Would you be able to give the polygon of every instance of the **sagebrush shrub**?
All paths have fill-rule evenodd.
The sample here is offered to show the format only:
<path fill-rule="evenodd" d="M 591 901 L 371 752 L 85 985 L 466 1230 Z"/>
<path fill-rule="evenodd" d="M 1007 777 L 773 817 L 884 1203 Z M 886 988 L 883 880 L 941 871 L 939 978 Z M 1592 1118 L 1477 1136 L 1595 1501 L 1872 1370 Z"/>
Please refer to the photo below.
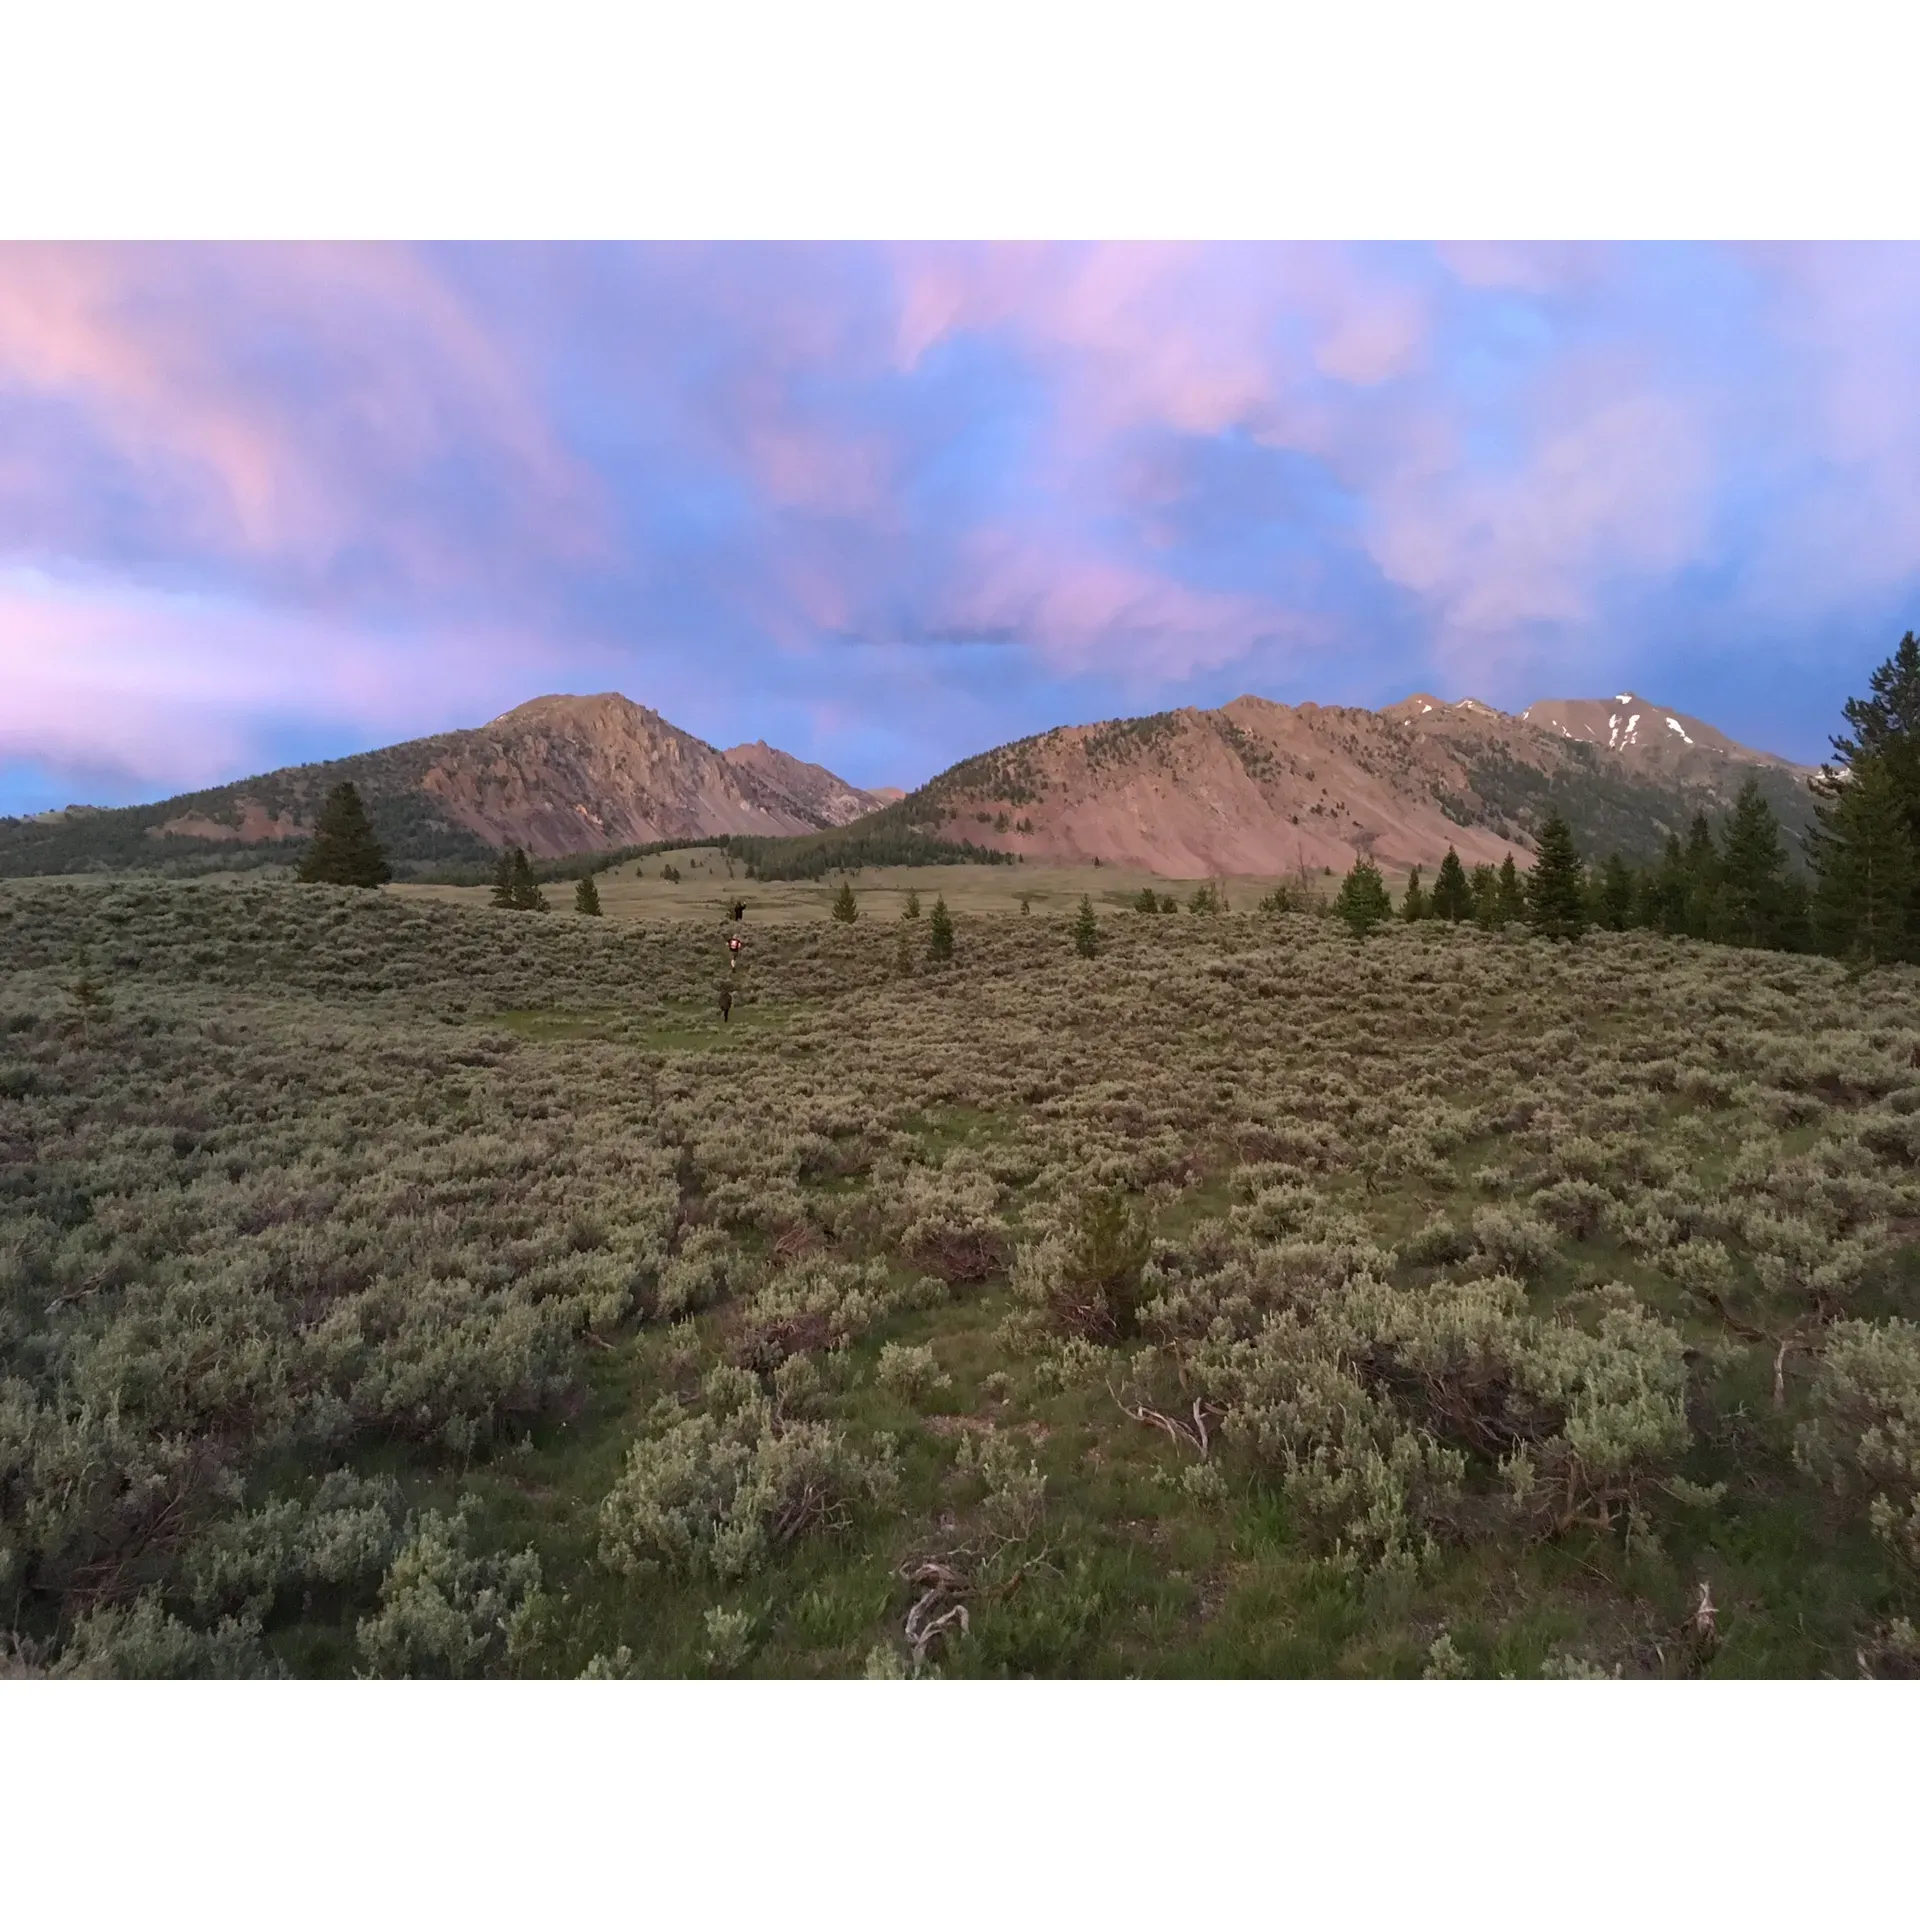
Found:
<path fill-rule="evenodd" d="M 838 1427 L 826 1421 L 779 1420 L 769 1404 L 758 1399 L 727 1414 L 697 1413 L 632 1448 L 622 1475 L 601 1506 L 601 1556 L 613 1570 L 629 1574 L 656 1565 L 731 1581 L 743 1578 L 806 1532 L 840 1526 L 893 1488 L 893 1470 L 885 1455 L 864 1456 Z"/>
<path fill-rule="evenodd" d="M 952 1386 L 951 1378 L 940 1368 L 931 1345 L 909 1346 L 889 1342 L 883 1347 L 876 1363 L 875 1378 L 879 1385 L 912 1403 Z"/>

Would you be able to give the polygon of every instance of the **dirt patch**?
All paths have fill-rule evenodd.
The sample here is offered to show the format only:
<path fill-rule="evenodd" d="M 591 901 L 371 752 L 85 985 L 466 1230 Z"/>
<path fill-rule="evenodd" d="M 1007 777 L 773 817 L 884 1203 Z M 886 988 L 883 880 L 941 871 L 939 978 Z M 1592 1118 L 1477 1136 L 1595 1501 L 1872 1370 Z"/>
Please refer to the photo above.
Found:
<path fill-rule="evenodd" d="M 943 1437 L 951 1437 L 961 1433 L 982 1435 L 1000 1432 L 1018 1433 L 1036 1444 L 1049 1438 L 1049 1430 L 1042 1422 L 1030 1421 L 1002 1426 L 989 1417 L 967 1415 L 937 1415 L 927 1417 L 923 1424 L 930 1431 Z"/>

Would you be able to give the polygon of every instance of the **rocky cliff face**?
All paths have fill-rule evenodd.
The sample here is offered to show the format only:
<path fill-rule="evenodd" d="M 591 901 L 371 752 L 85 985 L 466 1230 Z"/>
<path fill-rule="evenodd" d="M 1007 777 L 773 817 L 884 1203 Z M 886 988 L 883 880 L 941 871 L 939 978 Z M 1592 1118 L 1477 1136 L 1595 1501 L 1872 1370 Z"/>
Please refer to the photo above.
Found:
<path fill-rule="evenodd" d="M 589 696 L 548 696 L 526 703 L 485 727 L 451 737 L 420 783 L 453 822 L 492 844 L 518 844 L 541 856 L 719 833 L 789 835 L 840 823 L 836 818 L 809 809 L 803 801 L 638 704 L 612 693 Z"/>
<path fill-rule="evenodd" d="M 824 767 L 804 761 L 768 745 L 764 740 L 725 749 L 723 757 L 728 763 L 753 775 L 767 791 L 780 795 L 796 813 L 823 826 L 845 825 L 885 805 L 886 799 L 853 787 Z"/>

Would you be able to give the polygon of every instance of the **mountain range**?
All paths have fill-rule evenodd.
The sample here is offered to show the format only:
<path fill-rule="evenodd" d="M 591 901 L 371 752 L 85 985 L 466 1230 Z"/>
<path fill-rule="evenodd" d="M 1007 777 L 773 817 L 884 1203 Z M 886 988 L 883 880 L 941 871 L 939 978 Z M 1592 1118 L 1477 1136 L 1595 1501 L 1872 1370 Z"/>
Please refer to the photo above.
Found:
<path fill-rule="evenodd" d="M 1746 777 L 1756 777 L 1792 838 L 1810 821 L 1809 769 L 1737 743 L 1700 720 L 1625 692 L 1610 699 L 1543 700 L 1514 715 L 1479 702 L 1417 694 L 1380 711 L 1241 696 L 1223 706 L 1055 728 L 963 760 L 913 792 L 863 789 L 761 741 L 718 750 L 619 694 L 541 696 L 488 723 L 132 808 L 83 808 L 0 822 L 0 875 L 146 867 L 186 870 L 291 860 L 333 783 L 355 781 L 391 858 L 404 873 L 490 858 L 504 844 L 550 857 L 725 835 L 875 843 L 902 830 L 1044 860 L 1102 860 L 1180 878 L 1345 867 L 1362 851 L 1388 867 L 1435 866 L 1451 844 L 1465 861 L 1529 860 L 1533 831 L 1558 808 L 1587 852 L 1649 859 L 1699 811 L 1722 812 Z"/>

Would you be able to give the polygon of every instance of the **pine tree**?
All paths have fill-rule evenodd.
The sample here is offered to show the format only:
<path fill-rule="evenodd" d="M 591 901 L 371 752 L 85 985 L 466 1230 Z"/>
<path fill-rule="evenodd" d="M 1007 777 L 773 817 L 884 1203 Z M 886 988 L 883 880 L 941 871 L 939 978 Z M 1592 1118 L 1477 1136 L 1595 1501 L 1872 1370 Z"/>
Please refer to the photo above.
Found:
<path fill-rule="evenodd" d="M 1161 915 L 1178 914 L 1179 904 L 1175 896 L 1170 892 L 1161 897 L 1160 908 Z"/>
<path fill-rule="evenodd" d="M 1526 915 L 1527 905 L 1525 890 L 1517 872 L 1513 857 L 1510 853 L 1503 861 L 1496 876 L 1493 922 L 1494 926 L 1504 926 L 1523 919 Z"/>
<path fill-rule="evenodd" d="M 546 912 L 548 904 L 537 882 L 524 848 L 512 847 L 503 851 L 496 866 L 491 902 L 493 906 L 512 910 Z"/>
<path fill-rule="evenodd" d="M 1850 698 L 1842 709 L 1851 734 L 1833 737 L 1835 760 L 1812 781 L 1817 817 L 1810 850 L 1820 877 L 1816 898 L 1824 929 L 1821 943 L 1830 945 L 1837 895 L 1826 875 L 1836 834 L 1856 840 L 1867 812 L 1877 812 L 1885 801 L 1847 803 L 1862 766 L 1869 760 L 1878 764 L 1877 781 L 1901 818 L 1917 897 L 1909 903 L 1908 926 L 1920 929 L 1920 644 L 1909 630 L 1891 657 L 1869 676 L 1870 698 Z"/>
<path fill-rule="evenodd" d="M 1544 822 L 1538 837 L 1536 863 L 1526 884 L 1526 912 L 1535 931 L 1551 938 L 1579 939 L 1585 930 L 1584 868 L 1566 821 L 1556 811 Z"/>
<path fill-rule="evenodd" d="M 1097 917 L 1088 896 L 1083 895 L 1081 906 L 1073 924 L 1073 942 L 1076 950 L 1082 957 L 1091 958 L 1096 952 L 1099 938 Z"/>
<path fill-rule="evenodd" d="M 1625 931 L 1633 924 L 1636 908 L 1636 884 L 1634 872 L 1618 852 L 1609 855 L 1601 870 L 1598 892 L 1598 923 L 1611 931 Z"/>
<path fill-rule="evenodd" d="M 1410 871 L 1400 913 L 1403 920 L 1411 924 L 1428 916 L 1429 902 L 1421 887 L 1421 868 L 1416 865 Z"/>
<path fill-rule="evenodd" d="M 1498 924 L 1499 904 L 1498 876 L 1495 869 L 1489 863 L 1476 863 L 1470 877 L 1470 889 L 1474 905 L 1473 916 L 1476 924 L 1483 928 L 1491 928 Z"/>
<path fill-rule="evenodd" d="M 843 880 L 841 887 L 833 899 L 830 910 L 832 919 L 842 923 L 850 924 L 857 920 L 859 908 L 849 881 Z"/>
<path fill-rule="evenodd" d="M 316 824 L 312 844 L 296 868 L 296 878 L 305 882 L 373 888 L 392 880 L 392 870 L 376 837 L 356 789 L 351 782 L 341 782 L 330 791 Z"/>
<path fill-rule="evenodd" d="M 578 914 L 600 917 L 603 911 L 596 884 L 591 874 L 586 874 L 577 881 L 575 892 L 575 909 Z"/>
<path fill-rule="evenodd" d="M 1722 933 L 1735 945 L 1753 947 L 1777 946 L 1783 936 L 1785 900 L 1783 883 L 1786 861 L 1777 821 L 1754 776 L 1748 776 L 1724 825 L 1720 861 L 1720 891 L 1725 923 Z"/>
<path fill-rule="evenodd" d="M 1863 759 L 1879 759 L 1892 793 L 1903 814 L 1910 843 L 1920 847 L 1920 644 L 1909 630 L 1891 657 L 1869 676 L 1871 698 L 1846 700 L 1842 711 L 1852 734 L 1832 738 L 1837 764 L 1815 785 L 1825 798 L 1837 798 L 1840 769 L 1851 770 Z"/>
<path fill-rule="evenodd" d="M 1683 935 L 1688 929 L 1694 881 L 1686 853 L 1677 834 L 1669 833 L 1660 865 L 1644 879 L 1641 892 L 1641 913 L 1644 924 L 1668 935 Z"/>
<path fill-rule="evenodd" d="M 903 908 L 902 918 L 908 920 L 915 920 L 921 916 L 921 905 L 917 889 L 909 888 Z"/>
<path fill-rule="evenodd" d="M 1434 917 L 1454 922 L 1472 919 L 1474 910 L 1473 893 L 1465 870 L 1454 848 L 1450 846 L 1440 866 L 1429 901 L 1429 912 Z"/>
<path fill-rule="evenodd" d="M 929 919 L 929 957 L 933 962 L 942 963 L 950 961 L 954 953 L 954 936 L 952 920 L 943 895 L 938 895 Z"/>
<path fill-rule="evenodd" d="M 1726 915 L 1723 900 L 1723 874 L 1719 848 L 1714 838 L 1711 824 L 1704 812 L 1697 812 L 1691 822 L 1681 861 L 1687 886 L 1682 931 L 1695 938 L 1715 939 L 1725 930 Z"/>
<path fill-rule="evenodd" d="M 1361 854 L 1343 882 L 1335 903 L 1335 911 L 1356 938 L 1362 938 L 1375 926 L 1392 918 L 1393 908 L 1383 880 L 1370 857 Z"/>
<path fill-rule="evenodd" d="M 1143 888 L 1134 901 L 1134 907 L 1136 911 L 1147 914 L 1157 914 L 1159 907 L 1158 899 L 1152 888 Z"/>
<path fill-rule="evenodd" d="M 1819 880 L 1814 907 L 1823 947 L 1866 965 L 1913 958 L 1915 858 L 1903 799 L 1894 769 L 1877 756 L 1856 755 L 1821 826 L 1815 852 Z"/>

